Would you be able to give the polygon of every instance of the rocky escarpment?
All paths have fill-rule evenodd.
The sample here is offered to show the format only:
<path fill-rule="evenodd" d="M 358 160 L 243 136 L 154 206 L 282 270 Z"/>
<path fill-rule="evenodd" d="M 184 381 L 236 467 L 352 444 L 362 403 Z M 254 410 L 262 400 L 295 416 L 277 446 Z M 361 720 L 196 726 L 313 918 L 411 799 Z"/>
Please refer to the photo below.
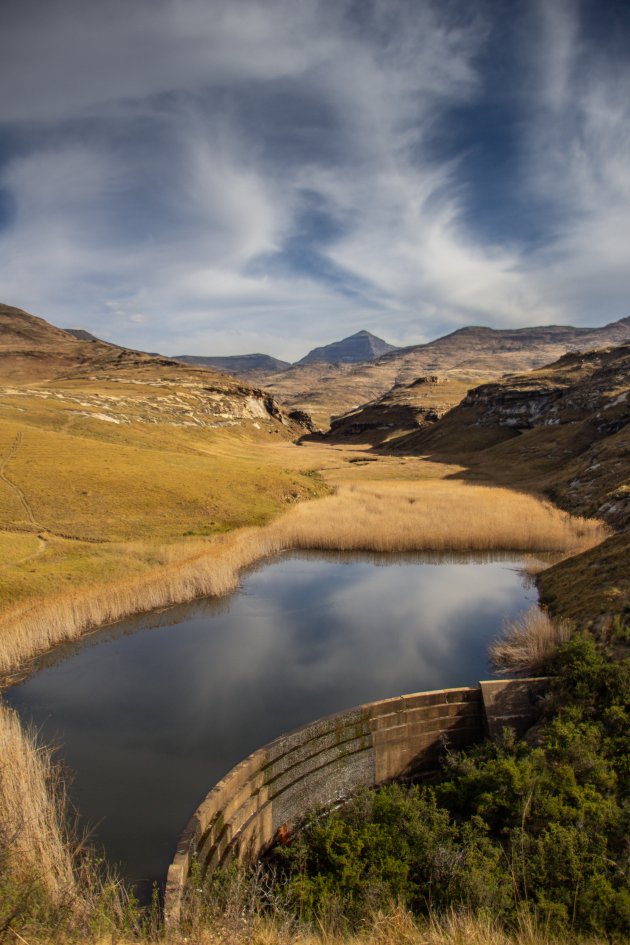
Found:
<path fill-rule="evenodd" d="M 588 417 L 600 435 L 608 435 L 622 429 L 630 420 L 630 405 L 628 401 L 628 360 L 630 346 L 624 345 L 616 349 L 566 355 L 544 370 L 519 377 L 510 377 L 503 382 L 483 385 L 469 392 L 461 406 L 477 409 L 476 425 L 496 425 L 520 431 L 542 426 L 582 422 Z"/>
<path fill-rule="evenodd" d="M 436 422 L 445 412 L 461 399 L 464 387 L 450 379 L 433 375 L 422 375 L 409 384 L 398 384 L 382 396 L 338 417 L 333 417 L 327 439 L 335 441 L 358 441 L 376 444 L 383 443 L 403 431 L 415 430 Z"/>
<path fill-rule="evenodd" d="M 524 459 L 529 455 L 536 466 L 543 458 L 534 447 L 536 441 L 547 446 L 546 467 L 551 459 L 557 464 L 553 494 L 574 511 L 601 516 L 617 526 L 630 525 L 630 490 L 627 479 L 630 474 L 630 344 L 608 350 L 566 355 L 544 370 L 527 375 L 509 378 L 499 384 L 487 384 L 469 392 L 459 408 L 462 416 L 469 414 L 468 424 L 478 429 L 505 431 L 508 435 L 521 434 L 519 442 L 512 445 L 511 452 Z"/>
<path fill-rule="evenodd" d="M 546 368 L 477 387 L 428 431 L 420 431 L 397 440 L 395 449 L 421 453 L 436 459 L 466 464 L 465 478 L 487 480 L 547 494 L 556 503 L 575 514 L 601 517 L 616 530 L 604 544 L 544 571 L 539 579 L 543 599 L 557 610 L 575 618 L 579 622 L 607 622 L 614 614 L 630 621 L 630 344 L 598 351 L 567 354 Z"/>

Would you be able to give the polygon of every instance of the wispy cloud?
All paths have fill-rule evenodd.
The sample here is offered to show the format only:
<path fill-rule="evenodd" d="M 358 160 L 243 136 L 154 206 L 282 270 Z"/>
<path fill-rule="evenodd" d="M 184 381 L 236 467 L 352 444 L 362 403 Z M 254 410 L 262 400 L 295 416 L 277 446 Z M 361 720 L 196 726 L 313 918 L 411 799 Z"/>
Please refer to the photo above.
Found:
<path fill-rule="evenodd" d="M 361 4 L 315 0 L 154 0 L 83 2 L 76 0 L 6 0 L 0 47 L 0 183 L 5 211 L 0 223 L 0 282 L 2 298 L 63 324 L 77 324 L 135 346 L 175 353 L 189 350 L 228 353 L 262 348 L 292 359 L 314 344 L 366 327 L 402 343 L 420 340 L 473 320 L 499 326 L 556 321 L 596 324 L 626 314 L 630 281 L 623 240 L 630 227 L 630 66 L 612 31 L 590 35 L 589 5 L 563 0 L 532 5 L 511 24 L 499 3 L 470 4 L 372 0 Z M 508 61 L 503 47 L 511 44 L 517 53 Z"/>

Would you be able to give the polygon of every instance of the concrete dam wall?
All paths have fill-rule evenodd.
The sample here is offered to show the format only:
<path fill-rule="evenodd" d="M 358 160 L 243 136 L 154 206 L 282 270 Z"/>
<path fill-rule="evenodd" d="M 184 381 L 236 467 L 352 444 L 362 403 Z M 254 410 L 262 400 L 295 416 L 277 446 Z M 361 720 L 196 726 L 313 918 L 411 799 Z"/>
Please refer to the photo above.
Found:
<path fill-rule="evenodd" d="M 288 832 L 309 808 L 333 804 L 363 786 L 374 786 L 396 779 L 409 779 L 434 770 L 444 746 L 460 748 L 497 734 L 506 725 L 522 734 L 535 719 L 535 703 L 547 685 L 544 679 L 481 682 L 479 686 L 417 693 L 374 702 L 318 720 L 279 738 L 249 756 L 234 768 L 209 792 L 194 814 L 181 837 L 166 880 L 165 913 L 168 922 L 178 922 L 183 894 L 193 858 L 209 872 L 233 859 L 252 861 L 272 844 L 279 834 Z"/>

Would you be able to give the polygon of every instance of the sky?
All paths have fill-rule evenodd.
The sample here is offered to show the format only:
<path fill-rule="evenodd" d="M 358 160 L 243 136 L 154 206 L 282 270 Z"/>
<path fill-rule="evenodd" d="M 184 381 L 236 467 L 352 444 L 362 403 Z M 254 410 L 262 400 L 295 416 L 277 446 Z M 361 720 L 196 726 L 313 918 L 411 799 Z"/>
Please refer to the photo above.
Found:
<path fill-rule="evenodd" d="M 630 314 L 630 4 L 623 0 L 90 0 L 2 0 L 0 7 L 0 301 L 20 307 L 63 327 L 81 327 L 117 343 L 168 354 L 236 354 L 261 351 L 294 361 L 312 347 L 367 329 L 395 344 L 420 343 L 469 324 L 506 328 L 538 324 L 602 325 Z"/>

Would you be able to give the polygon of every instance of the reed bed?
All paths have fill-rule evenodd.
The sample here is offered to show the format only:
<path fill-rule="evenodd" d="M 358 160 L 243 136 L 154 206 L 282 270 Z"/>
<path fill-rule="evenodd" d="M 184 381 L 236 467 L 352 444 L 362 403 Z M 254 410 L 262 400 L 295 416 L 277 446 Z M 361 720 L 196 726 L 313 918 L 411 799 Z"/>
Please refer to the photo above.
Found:
<path fill-rule="evenodd" d="M 480 551 L 554 552 L 571 553 L 597 544 L 610 533 L 601 522 L 573 517 L 550 504 L 528 495 L 501 488 L 469 485 L 460 482 L 434 481 L 401 481 L 342 485 L 334 495 L 313 503 L 300 505 L 280 523 L 281 529 L 294 547 L 348 550 L 465 552 Z"/>
<path fill-rule="evenodd" d="M 143 573 L 111 585 L 99 585 L 57 595 L 36 604 L 17 604 L 0 615 L 0 674 L 6 675 L 23 667 L 28 660 L 62 642 L 78 638 L 81 634 L 133 614 L 147 612 L 204 596 L 224 596 L 236 587 L 240 572 L 257 561 L 287 550 L 323 549 L 348 551 L 407 552 L 488 552 L 495 551 L 576 553 L 602 541 L 610 532 L 601 522 L 571 517 L 550 504 L 511 490 L 440 481 L 405 482 L 340 485 L 336 494 L 317 501 L 298 505 L 266 527 L 241 529 L 215 538 L 155 546 L 150 555 L 155 564 Z"/>
<path fill-rule="evenodd" d="M 68 841 L 65 814 L 66 807 L 62 784 L 59 778 L 49 750 L 43 749 L 38 745 L 34 732 L 23 728 L 16 713 L 0 704 L 0 858 L 0 872 L 11 875 L 17 884 L 38 885 L 56 903 L 75 894 L 74 858 Z"/>

